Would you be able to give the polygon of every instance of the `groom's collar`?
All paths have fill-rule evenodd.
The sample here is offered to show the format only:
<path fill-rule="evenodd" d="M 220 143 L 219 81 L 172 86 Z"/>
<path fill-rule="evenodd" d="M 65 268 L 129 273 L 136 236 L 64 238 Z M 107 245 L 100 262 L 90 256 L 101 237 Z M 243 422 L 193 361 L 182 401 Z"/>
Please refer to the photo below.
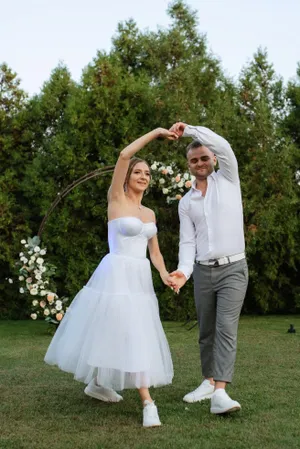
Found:
<path fill-rule="evenodd" d="M 208 183 L 210 182 L 210 178 L 214 178 L 214 177 L 216 173 L 214 170 L 207 178 Z M 196 188 L 196 182 L 197 180 L 195 179 L 192 184 L 191 189 L 193 189 L 197 191 L 198 191 L 200 190 Z"/>

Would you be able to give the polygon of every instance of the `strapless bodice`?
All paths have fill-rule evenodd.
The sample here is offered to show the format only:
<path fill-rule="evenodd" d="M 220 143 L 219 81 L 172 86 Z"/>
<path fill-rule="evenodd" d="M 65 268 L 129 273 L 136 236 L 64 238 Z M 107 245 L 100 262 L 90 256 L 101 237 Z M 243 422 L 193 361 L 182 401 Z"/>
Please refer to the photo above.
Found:
<path fill-rule="evenodd" d="M 110 253 L 137 258 L 145 258 L 147 249 L 148 240 L 152 238 L 157 232 L 157 228 L 154 222 L 149 222 L 145 223 L 136 217 L 130 216 L 126 217 L 122 217 L 108 221 L 108 238 Z"/>

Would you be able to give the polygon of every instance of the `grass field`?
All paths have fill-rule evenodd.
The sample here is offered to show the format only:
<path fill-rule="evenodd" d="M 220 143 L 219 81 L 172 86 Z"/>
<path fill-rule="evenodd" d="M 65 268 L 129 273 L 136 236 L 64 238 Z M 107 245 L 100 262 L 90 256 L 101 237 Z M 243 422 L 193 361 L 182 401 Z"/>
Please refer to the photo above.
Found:
<path fill-rule="evenodd" d="M 242 412 L 223 417 L 209 414 L 209 401 L 193 404 L 186 404 L 181 400 L 185 393 L 195 388 L 201 382 L 198 356 L 197 329 L 189 331 L 179 323 L 165 323 L 165 328 L 172 352 L 175 374 L 173 385 L 151 391 L 157 403 L 163 427 L 144 430 L 141 426 L 141 406 L 136 391 L 124 391 L 124 401 L 117 404 L 107 404 L 88 397 L 83 393 L 83 385 L 73 380 L 72 376 L 44 364 L 43 357 L 51 337 L 46 331 L 47 327 L 43 322 L 24 321 L 18 322 L 0 322 L 1 391 L 0 449 L 101 449 L 116 448 L 144 449 L 163 448 L 212 449 L 289 449 L 300 448 L 300 316 L 242 317 L 240 323 L 238 352 L 234 382 L 228 389 L 229 394 L 242 404 Z M 289 323 L 295 324 L 297 334 L 287 334 Z"/>

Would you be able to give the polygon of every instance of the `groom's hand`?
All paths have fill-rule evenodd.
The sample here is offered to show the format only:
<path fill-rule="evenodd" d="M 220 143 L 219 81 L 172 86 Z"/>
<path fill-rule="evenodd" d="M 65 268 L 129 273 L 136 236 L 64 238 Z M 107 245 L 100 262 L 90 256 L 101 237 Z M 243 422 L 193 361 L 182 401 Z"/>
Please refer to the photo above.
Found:
<path fill-rule="evenodd" d="M 166 138 L 169 140 L 177 140 L 179 136 L 173 131 L 162 128 L 157 128 L 156 131 L 159 138 Z"/>
<path fill-rule="evenodd" d="M 181 271 L 177 270 L 171 273 L 169 279 L 170 277 L 170 282 L 172 282 L 174 287 L 173 287 L 177 294 L 178 293 L 179 293 L 180 288 L 185 285 L 185 284 L 187 280 L 186 276 Z"/>
<path fill-rule="evenodd" d="M 172 132 L 177 133 L 175 134 L 179 137 L 182 137 L 184 130 L 187 125 L 188 124 L 186 124 L 182 122 L 178 122 L 174 124 L 173 124 L 169 131 Z"/>

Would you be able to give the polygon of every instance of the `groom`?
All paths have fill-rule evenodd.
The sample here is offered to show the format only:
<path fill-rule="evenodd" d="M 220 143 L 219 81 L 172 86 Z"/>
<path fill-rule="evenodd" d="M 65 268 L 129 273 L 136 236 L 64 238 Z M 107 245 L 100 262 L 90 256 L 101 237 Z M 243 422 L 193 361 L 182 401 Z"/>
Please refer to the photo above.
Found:
<path fill-rule="evenodd" d="M 237 160 L 229 143 L 223 138 L 207 128 L 199 126 L 191 126 L 180 122 L 173 125 L 170 130 L 176 132 L 179 137 L 191 137 L 195 140 L 187 146 L 187 159 L 190 172 L 196 178 L 190 190 L 179 202 L 180 232 L 179 257 L 178 269 L 171 274 L 171 278 L 176 285 L 177 290 L 182 287 L 193 272 L 195 302 L 200 333 L 199 341 L 202 372 L 204 380 L 199 387 L 184 396 L 183 400 L 190 403 L 212 398 L 210 412 L 217 415 L 241 409 L 240 404 L 229 397 L 225 390 L 226 384 L 232 380 L 236 355 L 238 322 L 248 283 L 248 270 L 244 252 L 243 213 Z M 213 170 L 218 159 L 219 171 Z"/>

